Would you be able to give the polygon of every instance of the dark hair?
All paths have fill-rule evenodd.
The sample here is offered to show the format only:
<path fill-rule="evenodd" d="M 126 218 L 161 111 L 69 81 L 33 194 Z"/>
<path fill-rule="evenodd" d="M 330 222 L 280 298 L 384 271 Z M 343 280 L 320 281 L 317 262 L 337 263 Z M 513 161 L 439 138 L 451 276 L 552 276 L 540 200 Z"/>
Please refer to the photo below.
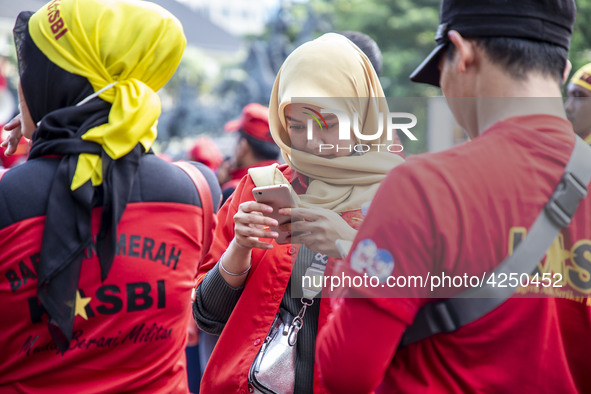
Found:
<path fill-rule="evenodd" d="M 544 75 L 553 77 L 560 84 L 562 84 L 563 71 L 568 57 L 568 51 L 564 48 L 560 46 L 544 42 L 526 39 L 503 37 L 480 37 L 472 39 L 478 47 L 484 50 L 491 62 L 502 67 L 516 80 L 525 80 L 530 72 L 539 72 Z M 455 51 L 455 47 L 451 42 L 446 51 L 446 55 L 447 59 L 451 59 Z"/>
<path fill-rule="evenodd" d="M 251 136 L 240 130 L 239 132 L 240 138 L 246 140 L 249 145 L 250 146 L 255 157 L 260 160 L 277 160 L 281 149 L 273 142 L 262 141 Z"/>
<path fill-rule="evenodd" d="M 382 54 L 380 49 L 376 42 L 372 38 L 365 34 L 357 31 L 345 31 L 340 33 L 351 41 L 358 46 L 361 51 L 363 51 L 370 61 L 373 66 L 376 73 L 379 77 L 382 67 Z"/>
<path fill-rule="evenodd" d="M 22 12 L 18 15 L 13 32 L 17 57 L 20 80 L 25 100 L 33 121 L 37 123 L 46 115 L 56 110 L 72 106 L 94 92 L 93 88 L 88 79 L 80 75 L 71 73 L 63 69 L 49 59 L 34 42 L 29 32 L 28 25 L 32 12 Z"/>

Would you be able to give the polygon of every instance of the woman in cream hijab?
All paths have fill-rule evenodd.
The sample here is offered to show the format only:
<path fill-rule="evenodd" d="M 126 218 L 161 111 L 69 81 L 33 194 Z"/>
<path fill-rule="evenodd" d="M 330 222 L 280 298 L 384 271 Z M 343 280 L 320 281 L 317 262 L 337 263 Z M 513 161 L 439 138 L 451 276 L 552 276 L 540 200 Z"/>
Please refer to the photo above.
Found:
<path fill-rule="evenodd" d="M 278 312 L 286 319 L 305 314 L 297 338 L 293 363 L 274 372 L 267 387 L 277 392 L 323 392 L 314 367 L 314 349 L 316 333 L 330 312 L 330 304 L 327 299 L 314 300 L 310 293 L 303 294 L 302 277 L 309 274 L 314 267 L 323 269 L 330 256 L 340 256 L 334 241 L 353 239 L 362 219 L 361 205 L 370 201 L 380 182 L 391 168 L 402 162 L 401 156 L 388 152 L 387 147 L 400 146 L 396 140 L 388 141 L 386 132 L 374 137 L 364 137 L 377 134 L 381 117 L 386 117 L 388 110 L 378 78 L 368 58 L 351 42 L 343 36 L 331 33 L 300 46 L 285 61 L 277 76 L 270 100 L 270 131 L 287 164 L 249 172 L 218 214 L 219 223 L 212 248 L 200 268 L 194 314 L 202 329 L 221 336 L 208 363 L 202 382 L 202 392 L 234 392 L 257 387 L 251 367 Z M 275 184 L 291 184 L 296 207 L 285 207 L 278 212 L 299 221 L 283 225 L 276 231 L 266 228 L 276 226 L 277 222 L 267 216 L 273 208 L 254 201 L 253 191 L 255 184 L 260 186 Z M 354 124 L 343 130 L 347 137 L 340 140 L 338 114 L 342 120 L 345 113 Z M 277 244 L 280 230 L 291 235 L 289 244 Z M 356 128 L 365 139 L 350 138 Z M 339 112 L 322 114 L 321 109 Z"/>

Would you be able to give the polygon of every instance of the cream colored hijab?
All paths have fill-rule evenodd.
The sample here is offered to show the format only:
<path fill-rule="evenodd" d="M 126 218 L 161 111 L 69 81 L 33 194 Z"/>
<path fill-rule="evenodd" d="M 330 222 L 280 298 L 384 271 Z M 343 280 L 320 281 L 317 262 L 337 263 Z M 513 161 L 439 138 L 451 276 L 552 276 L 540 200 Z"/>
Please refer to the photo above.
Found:
<path fill-rule="evenodd" d="M 299 47 L 287 58 L 279 71 L 274 84 L 270 100 L 270 130 L 274 140 L 281 149 L 283 158 L 292 169 L 309 177 L 310 181 L 306 194 L 299 197 L 298 205 L 304 207 L 319 207 L 339 212 L 359 209 L 363 203 L 371 200 L 388 171 L 404 161 L 399 155 L 390 153 L 384 148 L 393 141 L 387 141 L 385 130 L 379 139 L 363 142 L 371 147 L 370 151 L 362 155 L 355 155 L 328 159 L 291 148 L 291 141 L 287 131 L 284 110 L 287 105 L 296 102 L 310 104 L 329 109 L 337 109 L 347 112 L 351 121 L 355 112 L 359 114 L 359 131 L 365 135 L 374 135 L 378 129 L 379 116 L 385 116 L 389 111 L 380 82 L 369 60 L 362 51 L 344 36 L 333 33 L 328 33 Z M 276 183 L 288 183 L 277 170 Z M 379 153 L 373 144 L 385 144 Z"/>

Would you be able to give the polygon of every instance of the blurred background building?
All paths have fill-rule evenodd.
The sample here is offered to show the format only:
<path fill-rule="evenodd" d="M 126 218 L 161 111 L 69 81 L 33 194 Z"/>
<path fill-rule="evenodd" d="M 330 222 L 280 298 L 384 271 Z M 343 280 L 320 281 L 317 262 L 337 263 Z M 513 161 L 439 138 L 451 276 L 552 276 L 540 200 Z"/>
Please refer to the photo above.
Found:
<path fill-rule="evenodd" d="M 180 0 L 185 4 L 197 11 L 198 13 L 212 22 L 233 34 L 238 36 L 245 35 L 259 35 L 263 33 L 266 25 L 276 13 L 279 7 L 280 0 L 229 0 L 221 1 L 199 0 Z"/>

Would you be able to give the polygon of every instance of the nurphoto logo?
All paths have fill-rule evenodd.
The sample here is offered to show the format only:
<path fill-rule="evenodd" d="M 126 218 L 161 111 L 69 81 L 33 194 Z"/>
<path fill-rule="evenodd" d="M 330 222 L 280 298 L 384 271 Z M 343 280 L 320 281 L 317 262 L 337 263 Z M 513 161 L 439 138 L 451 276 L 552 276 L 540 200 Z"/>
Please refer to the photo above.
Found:
<path fill-rule="evenodd" d="M 374 147 L 379 151 L 388 151 L 392 153 L 402 152 L 403 146 L 397 143 L 388 144 L 382 143 L 378 144 L 374 143 L 370 144 L 365 142 L 379 140 L 385 131 L 386 135 L 388 141 L 394 141 L 394 134 L 395 130 L 401 130 L 410 140 L 417 141 L 416 136 L 409 130 L 417 125 L 417 119 L 414 114 L 405 112 L 391 112 L 385 115 L 379 112 L 377 132 L 370 134 L 362 134 L 359 129 L 359 116 L 357 112 L 353 114 L 352 128 L 348 114 L 343 111 L 328 109 L 321 109 L 320 112 L 308 107 L 303 108 L 309 111 L 303 113 L 311 117 L 307 121 L 307 140 L 313 140 L 313 134 L 314 122 L 320 127 L 321 131 L 328 131 L 329 127 L 325 119 L 321 114 L 333 114 L 337 117 L 339 128 L 339 132 L 338 139 L 342 141 L 347 140 L 351 140 L 351 130 L 353 131 L 353 135 L 359 143 L 346 146 L 322 143 L 319 147 L 319 151 L 334 149 L 352 152 L 364 153 L 369 151 Z M 386 127 L 384 127 L 384 118 L 386 118 Z"/>

